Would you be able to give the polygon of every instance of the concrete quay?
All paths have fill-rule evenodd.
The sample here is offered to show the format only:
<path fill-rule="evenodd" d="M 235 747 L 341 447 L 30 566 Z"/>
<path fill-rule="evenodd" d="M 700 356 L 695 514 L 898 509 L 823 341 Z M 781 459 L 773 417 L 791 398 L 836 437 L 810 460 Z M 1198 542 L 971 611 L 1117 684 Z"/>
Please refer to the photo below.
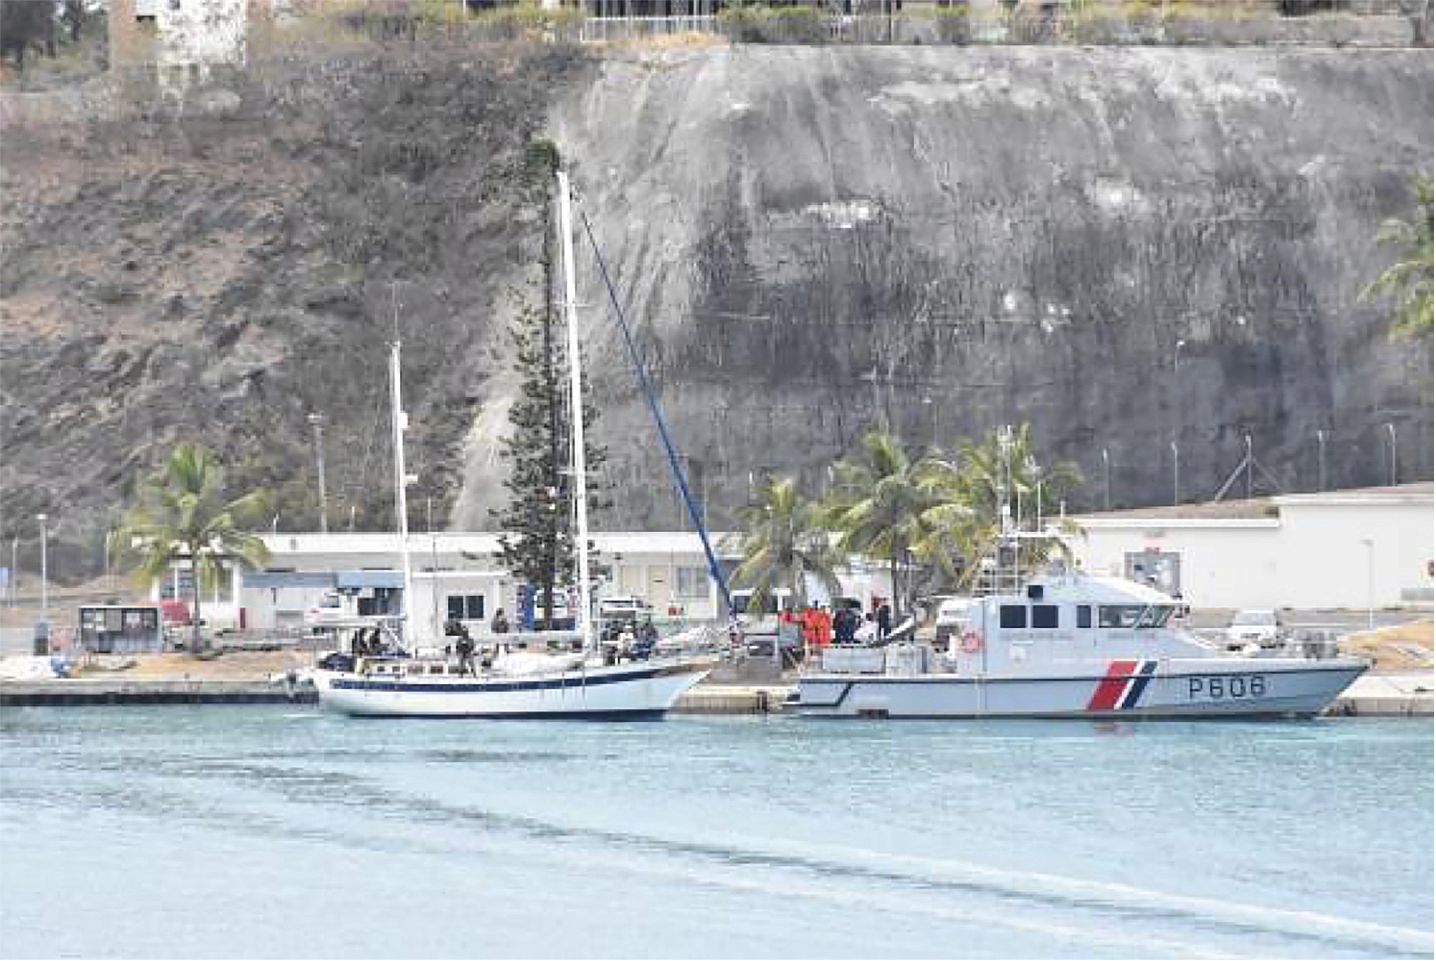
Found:
<path fill-rule="evenodd" d="M 51 705 L 86 706 L 134 704 L 313 703 L 317 703 L 317 695 L 312 686 L 290 685 L 261 681 L 207 680 L 170 680 L 56 679 L 0 682 L 0 706 Z"/>
<path fill-rule="evenodd" d="M 311 685 L 287 683 L 284 679 L 197 679 L 49 678 L 0 681 L 0 706 L 50 705 L 91 706 L 134 704 L 240 704 L 271 703 L 316 704 L 317 694 Z M 1355 681 L 1325 713 L 1329 717 L 1433 716 L 1433 674 L 1417 672 L 1396 674 L 1369 674 Z M 736 715 L 780 713 L 795 688 L 792 684 L 702 684 L 683 694 L 671 713 L 693 715 Z"/>
<path fill-rule="evenodd" d="M 1433 716 L 1433 691 L 1436 687 L 1436 678 L 1429 672 L 1368 674 L 1360 677 L 1343 692 L 1326 712 L 1326 716 Z"/>

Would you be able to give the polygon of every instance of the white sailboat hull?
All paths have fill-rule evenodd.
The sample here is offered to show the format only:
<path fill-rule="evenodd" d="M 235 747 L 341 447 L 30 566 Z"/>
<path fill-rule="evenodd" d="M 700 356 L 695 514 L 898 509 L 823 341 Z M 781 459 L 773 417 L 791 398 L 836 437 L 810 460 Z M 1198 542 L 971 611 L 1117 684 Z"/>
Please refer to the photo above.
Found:
<path fill-rule="evenodd" d="M 419 717 L 600 717 L 621 718 L 661 717 L 684 693 L 707 675 L 713 667 L 711 662 L 653 661 L 641 663 L 518 676 L 443 676 L 415 675 L 378 677 L 350 672 L 317 671 L 314 678 L 321 704 L 327 709 L 354 716 Z"/>
<path fill-rule="evenodd" d="M 815 674 L 800 678 L 796 711 L 810 716 L 940 718 L 1019 717 L 1153 718 L 1314 716 L 1322 711 L 1368 667 L 1364 662 L 1342 658 L 1320 660 L 1223 658 L 1202 659 L 1113 661 L 1104 670 L 1087 667 L 1049 674 L 1015 674 L 980 676 L 952 674 L 885 675 Z"/>

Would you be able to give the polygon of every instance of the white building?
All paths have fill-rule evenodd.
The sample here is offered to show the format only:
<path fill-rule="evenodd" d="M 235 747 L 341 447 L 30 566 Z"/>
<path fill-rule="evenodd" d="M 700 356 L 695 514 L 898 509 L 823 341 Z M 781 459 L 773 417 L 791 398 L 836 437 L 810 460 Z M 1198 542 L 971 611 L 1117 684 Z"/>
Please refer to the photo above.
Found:
<path fill-rule="evenodd" d="M 1084 570 L 1123 575 L 1142 581 L 1152 577 L 1162 590 L 1177 591 L 1195 608 L 1238 609 L 1242 608 L 1353 609 L 1430 606 L 1432 601 L 1433 487 L 1430 482 L 1392 487 L 1277 496 L 1267 499 L 1132 510 L 1072 518 L 1083 532 L 1070 543 Z"/>
<path fill-rule="evenodd" d="M 266 630 L 304 627 L 306 614 L 328 595 L 340 595 L 341 609 L 350 614 L 396 613 L 402 609 L 403 570 L 396 533 L 282 533 L 263 535 L 271 557 L 263 570 L 244 570 L 204 593 L 202 615 L 210 626 Z M 726 614 L 696 532 L 597 532 L 592 535 L 594 550 L 590 556 L 598 583 L 594 597 L 637 596 L 650 606 L 656 621 L 715 621 Z M 410 611 L 420 636 L 437 636 L 448 619 L 463 621 L 474 634 L 486 633 L 496 609 L 503 608 L 510 623 L 516 625 L 520 582 L 501 567 L 497 533 L 436 532 L 412 534 L 408 545 L 415 589 Z M 887 571 L 857 564 L 840 574 L 845 589 L 855 596 L 888 595 Z M 190 597 L 188 570 L 178 569 L 152 591 L 154 600 Z M 717 532 L 710 536 L 726 577 L 736 566 L 740 556 L 725 547 L 729 536 Z"/>
<path fill-rule="evenodd" d="M 232 581 L 205 592 L 203 613 L 208 624 L 263 630 L 303 626 L 305 613 L 329 593 L 348 593 L 355 614 L 395 612 L 401 608 L 403 574 L 397 535 L 382 533 L 284 533 L 263 535 L 271 556 L 264 570 L 242 571 Z M 446 620 L 457 618 L 482 633 L 499 607 L 514 621 L 520 583 L 499 565 L 497 534 L 439 532 L 410 535 L 409 548 L 414 584 L 411 612 L 420 633 L 438 634 Z M 709 575 L 701 543 L 696 533 L 639 532 L 635 533 L 594 533 L 592 561 L 600 576 L 596 596 L 637 595 L 648 602 L 659 619 L 710 620 L 722 615 L 718 590 Z M 179 571 L 155 589 L 155 598 L 188 596 L 187 572 Z M 724 536 L 712 535 L 726 572 L 732 569 L 737 559 L 720 547 Z"/>

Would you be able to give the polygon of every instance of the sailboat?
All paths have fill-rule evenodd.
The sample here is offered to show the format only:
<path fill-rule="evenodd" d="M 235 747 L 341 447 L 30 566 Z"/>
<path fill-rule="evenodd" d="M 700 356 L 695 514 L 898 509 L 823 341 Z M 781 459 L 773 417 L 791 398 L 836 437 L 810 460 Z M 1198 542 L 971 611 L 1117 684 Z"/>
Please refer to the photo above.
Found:
<path fill-rule="evenodd" d="M 715 657 L 679 655 L 626 663 L 609 663 L 598 651 L 593 623 L 588 551 L 587 482 L 582 417 L 582 382 L 577 323 L 570 192 L 566 172 L 559 171 L 558 177 L 559 217 L 565 273 L 565 306 L 572 424 L 571 465 L 573 473 L 579 604 L 576 626 L 582 642 L 578 652 L 555 654 L 510 654 L 484 660 L 462 657 L 420 655 L 418 639 L 411 636 L 383 651 L 329 656 L 313 674 L 320 702 L 327 709 L 358 716 L 430 717 L 621 718 L 660 717 L 717 665 Z M 406 608 L 411 603 L 413 579 L 408 540 L 403 437 L 407 422 L 401 403 L 401 346 L 397 337 L 389 352 L 396 500 Z M 404 619 L 404 634 L 411 635 L 409 619 Z M 681 474 L 678 482 L 688 495 Z"/>

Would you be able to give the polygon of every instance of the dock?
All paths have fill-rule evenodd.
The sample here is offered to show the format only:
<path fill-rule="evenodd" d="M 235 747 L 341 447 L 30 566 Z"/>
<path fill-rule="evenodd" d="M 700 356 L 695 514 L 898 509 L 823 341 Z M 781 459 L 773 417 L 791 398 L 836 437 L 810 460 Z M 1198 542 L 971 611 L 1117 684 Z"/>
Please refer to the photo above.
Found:
<path fill-rule="evenodd" d="M 47 680 L 0 682 L 0 706 L 58 705 L 193 704 L 317 703 L 317 694 L 312 686 L 245 680 L 176 680 L 57 679 Z"/>
<path fill-rule="evenodd" d="M 1432 672 L 1419 672 L 1368 674 L 1360 677 L 1343 692 L 1326 712 L 1326 716 L 1433 716 L 1433 689 L 1436 685 Z"/>

